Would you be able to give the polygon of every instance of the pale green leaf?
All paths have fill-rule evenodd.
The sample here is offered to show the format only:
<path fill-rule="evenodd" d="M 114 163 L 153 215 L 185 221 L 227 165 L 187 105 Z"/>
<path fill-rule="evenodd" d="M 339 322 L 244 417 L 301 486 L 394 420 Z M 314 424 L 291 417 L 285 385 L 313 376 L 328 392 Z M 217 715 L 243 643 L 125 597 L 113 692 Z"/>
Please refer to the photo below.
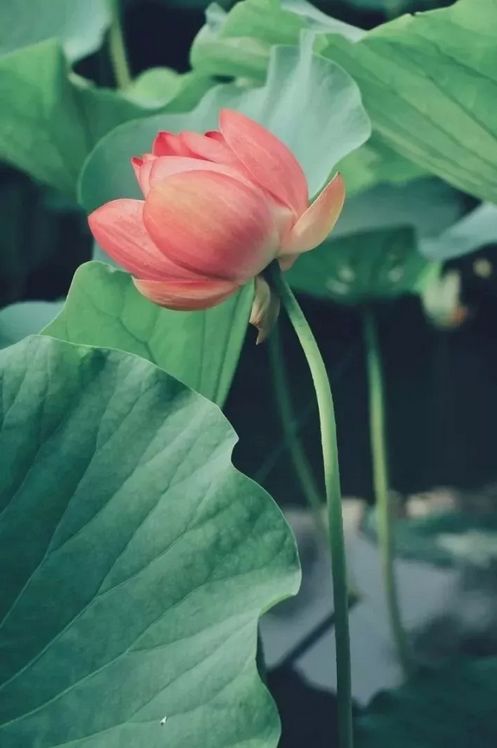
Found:
<path fill-rule="evenodd" d="M 178 312 L 159 307 L 146 299 L 137 291 L 129 275 L 100 262 L 91 262 L 83 265 L 77 270 L 64 307 L 59 316 L 44 330 L 45 334 L 71 342 L 116 348 L 138 355 L 156 364 L 211 400 L 222 405 L 228 393 L 246 333 L 254 289 L 249 284 L 237 294 L 213 309 L 191 312 Z"/>
<path fill-rule="evenodd" d="M 206 23 L 201 29 L 195 38 L 190 51 L 190 61 L 192 68 L 210 76 L 229 76 L 247 78 L 263 82 L 266 75 L 270 54 L 270 45 L 243 30 L 243 35 L 231 37 L 223 33 L 224 26 L 227 16 L 226 12 L 215 2 L 206 9 Z"/>
<path fill-rule="evenodd" d="M 315 35 L 314 48 L 318 52 L 326 43 L 327 35 L 333 33 L 342 35 L 352 41 L 360 39 L 366 33 L 361 29 L 346 24 L 323 13 L 304 0 L 285 0 L 280 4 L 279 0 L 244 0 L 235 5 L 228 14 L 216 4 L 209 6 L 206 15 L 207 22 L 194 41 L 191 53 L 192 66 L 210 75 L 225 75 L 261 81 L 265 79 L 270 57 L 271 47 L 277 44 L 298 44 L 303 33 Z M 380 182 L 406 182 L 423 174 L 425 170 L 404 158 L 385 143 L 376 133 L 366 144 L 346 157 L 338 166 L 345 177 L 348 195 L 375 185 Z M 335 106 L 333 97 L 327 103 L 320 95 L 315 97 L 313 108 L 319 105 Z"/>
<path fill-rule="evenodd" d="M 422 168 L 435 174 L 460 189 L 483 199 L 497 202 L 497 69 L 495 51 L 497 37 L 493 30 L 497 27 L 497 0 L 460 0 L 450 7 L 402 17 L 374 29 L 357 42 L 352 42 L 339 35 L 328 36 L 329 44 L 323 53 L 341 64 L 359 83 L 374 128 L 390 146 Z"/>
<path fill-rule="evenodd" d="M 129 162 L 131 156 L 148 151 L 158 130 L 207 130 L 216 128 L 220 108 L 227 107 L 242 111 L 264 125 L 287 143 L 300 161 L 308 179 L 311 194 L 316 193 L 326 182 L 338 161 L 368 138 L 370 131 L 369 122 L 362 106 L 356 85 L 341 68 L 312 54 L 312 38 L 300 47 L 273 47 L 267 82 L 260 88 L 244 89 L 232 84 L 221 85 L 208 92 L 196 109 L 187 114 L 163 114 L 132 122 L 113 131 L 97 145 L 86 164 L 81 176 L 80 189 L 81 201 L 88 212 L 110 199 L 126 196 L 139 196 L 136 181 Z M 299 103 L 300 116 L 295 116 L 295 101 Z"/>
<path fill-rule="evenodd" d="M 215 2 L 206 11 L 206 24 L 200 31 L 193 43 L 190 57 L 192 67 L 210 75 L 241 77 L 264 81 L 270 58 L 271 46 L 278 44 L 299 45 L 302 32 L 309 31 L 318 35 L 331 32 L 343 34 L 352 39 L 361 38 L 363 31 L 326 15 L 303 0 L 287 0 L 281 4 L 272 0 L 244 0 L 235 4 L 228 14 Z"/>
<path fill-rule="evenodd" d="M 122 97 L 120 93 L 107 89 L 100 89 L 75 76 L 70 79 L 67 62 L 57 41 L 46 41 L 0 58 L 0 99 L 2 103 L 2 115 L 0 119 L 0 158 L 27 172 L 32 176 L 70 194 L 74 193 L 76 181 L 83 162 L 94 144 L 110 129 L 125 120 L 140 116 L 149 112 Z"/>
<path fill-rule="evenodd" d="M 4 0 L 0 4 L 0 56 L 44 40 L 55 39 L 60 42 L 68 59 L 74 61 L 96 51 L 102 43 L 105 31 L 110 22 L 109 0 Z"/>
<path fill-rule="evenodd" d="M 315 50 L 336 61 L 346 69 L 359 84 L 376 133 L 384 144 L 421 170 L 435 174 L 463 191 L 493 202 L 497 201 L 496 173 L 497 168 L 497 67 L 494 54 L 496 38 L 491 32 L 497 25 L 497 0 L 460 0 L 450 7 L 402 17 L 380 26 L 365 34 L 361 29 L 331 28 L 335 20 L 321 13 L 305 11 L 307 3 L 296 0 L 281 3 L 270 0 L 245 0 L 205 28 L 194 46 L 194 62 L 201 67 L 204 63 L 210 71 L 262 79 L 271 46 L 283 42 L 296 44 L 303 28 L 315 34 Z M 372 154 L 367 151 L 351 163 L 354 170 L 366 166 Z M 380 174 L 369 179 L 367 173 L 354 175 L 359 184 L 366 180 L 370 185 L 385 178 Z M 395 174 L 399 165 L 397 156 L 390 165 Z M 258 50 L 252 64 L 250 50 Z M 238 62 L 236 50 L 241 49 Z"/>
<path fill-rule="evenodd" d="M 236 436 L 217 407 L 145 360 L 125 353 L 73 345 L 42 336 L 32 338 L 0 352 L 1 412 L 0 451 L 0 571 L 3 582 L 0 604 L 0 741 L 2 748 L 113 747 L 182 748 L 276 748 L 279 735 L 278 719 L 271 698 L 259 679 L 255 662 L 258 617 L 275 603 L 298 589 L 299 576 L 295 544 L 281 513 L 262 488 L 235 470 L 230 459 Z"/>

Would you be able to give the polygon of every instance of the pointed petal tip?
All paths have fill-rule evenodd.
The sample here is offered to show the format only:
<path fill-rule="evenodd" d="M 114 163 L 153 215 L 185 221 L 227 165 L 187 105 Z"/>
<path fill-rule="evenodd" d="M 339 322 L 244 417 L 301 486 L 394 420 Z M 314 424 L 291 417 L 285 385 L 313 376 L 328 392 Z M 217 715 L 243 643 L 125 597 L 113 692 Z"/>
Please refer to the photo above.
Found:
<path fill-rule="evenodd" d="M 254 297 L 249 321 L 257 330 L 256 345 L 260 345 L 268 338 L 276 323 L 279 315 L 280 307 L 280 298 L 261 275 L 255 278 Z"/>
<path fill-rule="evenodd" d="M 299 162 L 289 147 L 275 134 L 255 120 L 236 110 L 222 109 L 219 115 L 220 130 L 224 140 L 251 176 L 253 181 L 294 212 L 296 216 L 304 212 L 308 204 L 308 190 L 306 177 Z"/>
<path fill-rule="evenodd" d="M 333 229 L 341 213 L 344 204 L 346 192 L 345 183 L 342 176 L 337 173 L 297 221 L 286 238 L 280 254 L 282 258 L 302 253 L 314 249 L 326 239 Z"/>

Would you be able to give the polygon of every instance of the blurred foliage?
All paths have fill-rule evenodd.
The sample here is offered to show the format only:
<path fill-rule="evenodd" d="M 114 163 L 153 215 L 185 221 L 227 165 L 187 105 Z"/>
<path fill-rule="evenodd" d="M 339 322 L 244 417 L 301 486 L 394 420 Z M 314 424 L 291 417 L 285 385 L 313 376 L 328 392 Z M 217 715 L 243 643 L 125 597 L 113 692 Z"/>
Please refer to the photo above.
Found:
<path fill-rule="evenodd" d="M 495 246 L 497 242 L 497 206 L 489 203 L 484 203 L 452 225 L 437 237 L 430 237 L 423 240 L 420 245 L 421 252 L 429 259 L 443 261 L 463 256 L 486 246 Z"/>
<path fill-rule="evenodd" d="M 497 658 L 464 660 L 437 670 L 426 670 L 396 690 L 377 696 L 359 718 L 357 724 L 357 748 L 449 748 L 467 748 L 472 745 L 482 748 L 494 748 L 497 742 L 497 719 L 494 702 L 497 697 Z"/>
<path fill-rule="evenodd" d="M 110 23 L 110 8 L 108 0 L 48 0 L 9 0 L 0 4 L 0 56 L 45 40 L 56 39 L 61 43 L 65 56 L 73 62 L 97 50 L 102 44 L 105 32 Z"/>
<path fill-rule="evenodd" d="M 429 264 L 417 251 L 415 233 L 411 227 L 392 229 L 382 229 L 361 234 L 353 234 L 325 242 L 322 246 L 302 257 L 289 274 L 292 285 L 296 290 L 348 304 L 366 303 L 378 299 L 388 299 L 407 293 L 414 293 L 421 276 Z"/>
<path fill-rule="evenodd" d="M 424 517 L 414 518 L 397 518 L 395 525 L 395 545 L 397 554 L 402 557 L 443 566 L 464 567 L 471 566 L 488 570 L 497 560 L 497 513 L 487 508 L 486 511 L 465 511 L 437 512 Z M 369 511 L 364 529 L 373 537 L 376 537 L 376 520 L 374 511 Z"/>

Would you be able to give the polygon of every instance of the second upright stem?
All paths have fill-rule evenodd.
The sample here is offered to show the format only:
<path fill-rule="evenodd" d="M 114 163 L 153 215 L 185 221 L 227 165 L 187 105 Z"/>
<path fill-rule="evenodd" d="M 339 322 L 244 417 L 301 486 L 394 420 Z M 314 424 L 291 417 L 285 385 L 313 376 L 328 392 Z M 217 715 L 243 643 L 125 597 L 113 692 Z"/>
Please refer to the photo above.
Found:
<path fill-rule="evenodd" d="M 269 338 L 269 355 L 273 377 L 275 396 L 279 409 L 284 433 L 293 462 L 294 467 L 304 495 L 308 502 L 313 516 L 315 526 L 321 539 L 327 541 L 328 533 L 322 510 L 324 506 L 323 502 L 298 433 L 294 427 L 295 415 L 293 411 L 291 396 L 281 349 L 280 331 L 276 325 Z"/>
<path fill-rule="evenodd" d="M 373 311 L 365 306 L 363 313 L 363 327 L 366 352 L 367 374 L 369 393 L 369 419 L 374 491 L 376 503 L 377 524 L 387 606 L 391 630 L 400 663 L 406 677 L 410 669 L 410 662 L 407 639 L 402 623 L 394 565 L 394 544 L 392 511 L 390 500 L 385 420 L 385 404 L 383 372 L 376 321 Z"/>
<path fill-rule="evenodd" d="M 119 0 L 108 0 L 111 13 L 111 22 L 109 30 L 109 49 L 112 66 L 116 83 L 118 88 L 123 89 L 127 88 L 130 84 L 132 80 L 127 56 L 122 24 L 120 2 Z"/>

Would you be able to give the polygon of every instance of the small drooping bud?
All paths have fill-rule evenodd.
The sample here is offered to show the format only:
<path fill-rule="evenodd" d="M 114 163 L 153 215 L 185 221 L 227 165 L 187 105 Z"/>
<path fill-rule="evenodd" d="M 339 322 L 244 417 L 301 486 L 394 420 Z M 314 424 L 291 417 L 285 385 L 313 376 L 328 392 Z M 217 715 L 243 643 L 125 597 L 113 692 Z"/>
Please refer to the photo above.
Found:
<path fill-rule="evenodd" d="M 436 275 L 432 274 L 422 290 L 421 296 L 425 313 L 430 320 L 435 326 L 445 329 L 457 329 L 466 321 L 470 313 L 469 308 L 461 301 L 461 280 L 459 272 L 452 270 L 442 275 L 438 268 Z"/>
<path fill-rule="evenodd" d="M 258 329 L 258 335 L 256 340 L 256 344 L 260 344 L 266 340 L 278 319 L 280 307 L 280 300 L 278 295 L 271 289 L 269 285 L 261 276 L 257 276 L 255 280 L 255 293 L 249 322 Z"/>

